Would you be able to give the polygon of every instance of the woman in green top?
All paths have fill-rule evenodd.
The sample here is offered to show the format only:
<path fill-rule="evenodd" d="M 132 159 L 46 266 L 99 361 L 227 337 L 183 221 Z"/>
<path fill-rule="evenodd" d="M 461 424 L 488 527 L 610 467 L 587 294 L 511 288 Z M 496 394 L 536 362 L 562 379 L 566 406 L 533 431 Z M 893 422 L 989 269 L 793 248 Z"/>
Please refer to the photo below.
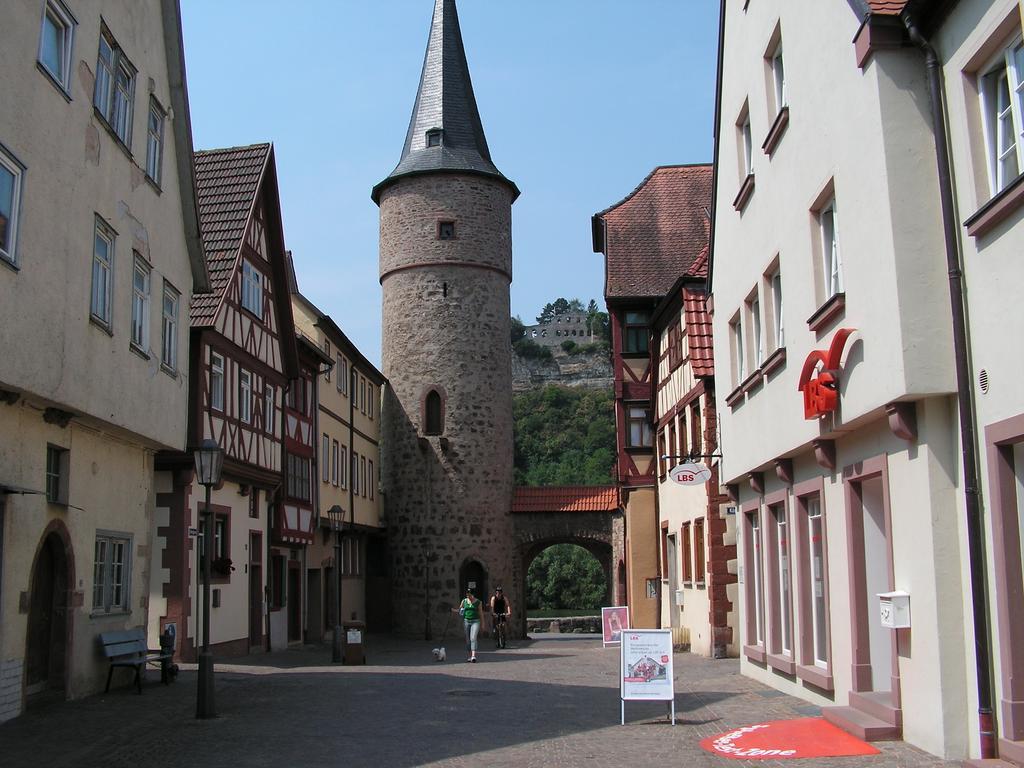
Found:
<path fill-rule="evenodd" d="M 481 621 L 481 601 L 474 596 L 474 591 L 470 587 L 466 592 L 466 596 L 460 605 L 459 611 L 464 620 L 464 628 L 469 655 L 468 662 L 476 663 L 477 640 Z"/>

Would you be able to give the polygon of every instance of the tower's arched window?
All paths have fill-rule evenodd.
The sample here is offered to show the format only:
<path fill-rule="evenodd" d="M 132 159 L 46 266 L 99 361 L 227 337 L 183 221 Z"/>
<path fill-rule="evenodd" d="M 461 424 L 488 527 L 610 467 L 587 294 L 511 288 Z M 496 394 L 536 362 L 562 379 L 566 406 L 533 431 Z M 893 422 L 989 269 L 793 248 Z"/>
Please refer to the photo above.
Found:
<path fill-rule="evenodd" d="M 424 433 L 427 435 L 440 435 L 443 430 L 443 419 L 442 400 L 440 395 L 437 390 L 432 390 L 426 395 L 424 406 Z"/>

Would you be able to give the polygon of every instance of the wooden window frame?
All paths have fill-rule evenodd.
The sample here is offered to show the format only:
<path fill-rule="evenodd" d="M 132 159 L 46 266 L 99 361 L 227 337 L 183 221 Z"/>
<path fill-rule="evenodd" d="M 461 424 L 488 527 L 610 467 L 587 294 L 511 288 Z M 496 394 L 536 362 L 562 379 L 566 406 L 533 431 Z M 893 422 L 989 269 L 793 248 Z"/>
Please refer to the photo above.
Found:
<path fill-rule="evenodd" d="M 764 530 L 766 587 L 766 613 L 768 617 L 767 650 L 767 663 L 782 674 L 795 675 L 795 649 L 794 600 L 791 513 L 787 490 L 783 489 L 774 493 L 766 495 L 764 501 L 765 521 Z M 785 535 L 785 575 L 783 571 L 781 542 L 779 538 L 779 511 L 784 515 Z M 789 606 L 787 612 L 783 604 L 783 585 L 787 587 Z M 789 649 L 785 648 L 784 636 L 788 629 Z"/>
<path fill-rule="evenodd" d="M 116 233 L 102 218 L 97 215 L 94 222 L 94 236 L 91 274 L 90 319 L 108 332 L 112 334 L 112 321 L 111 310 L 112 306 L 113 276 L 116 254 Z M 98 239 L 107 245 L 107 254 L 105 259 L 100 256 L 97 246 Z"/>
<path fill-rule="evenodd" d="M 691 529 L 691 522 L 687 521 L 682 524 L 680 530 L 680 547 L 682 554 L 682 583 L 686 586 L 692 586 L 693 582 L 693 567 L 691 543 L 692 542 Z"/>
<path fill-rule="evenodd" d="M 6 248 L 4 242 L 0 239 L 0 259 L 13 267 L 18 268 L 18 237 L 22 192 L 25 168 L 19 161 L 0 144 L 0 167 L 12 176 L 12 192 L 10 202 L 10 216 L 6 223 L 6 232 L 9 236 Z"/>
<path fill-rule="evenodd" d="M 92 616 L 129 614 L 131 610 L 132 572 L 132 555 L 133 537 L 131 533 L 103 530 L 97 530 L 95 535 L 91 611 Z M 113 557 L 114 545 L 120 545 L 123 556 L 120 566 L 122 570 L 122 577 L 120 587 L 122 592 L 120 601 L 115 601 L 113 575 L 115 564 Z M 99 551 L 101 542 L 104 545 L 102 555 Z"/>
<path fill-rule="evenodd" d="M 133 129 L 135 88 L 137 76 L 137 70 L 129 61 L 109 30 L 101 19 L 101 25 L 93 99 L 94 110 L 112 134 L 130 155 Z M 104 58 L 104 43 L 110 54 L 109 59 Z M 124 78 L 126 84 L 123 88 L 120 77 Z"/>
<path fill-rule="evenodd" d="M 768 633 L 766 625 L 764 572 L 765 568 L 764 558 L 762 509 L 759 502 L 751 502 L 741 507 L 742 520 L 744 577 L 743 582 L 745 608 L 745 619 L 743 652 L 749 659 L 763 664 L 767 658 L 766 647 Z"/>
<path fill-rule="evenodd" d="M 148 358 L 150 334 L 150 307 L 152 268 L 148 263 L 137 251 L 133 251 L 132 295 L 131 310 L 130 345 Z M 144 284 L 140 290 L 138 279 L 141 274 Z"/>
<path fill-rule="evenodd" d="M 210 356 L 210 408 L 217 411 L 224 412 L 225 408 L 226 365 L 225 356 L 211 349 Z M 220 362 L 218 367 L 217 362 L 218 358 Z"/>
<path fill-rule="evenodd" d="M 68 506 L 70 463 L 70 449 L 52 444 L 47 444 L 45 483 L 45 495 L 47 503 L 63 506 Z"/>
<path fill-rule="evenodd" d="M 791 547 L 797 566 L 797 587 L 796 592 L 797 614 L 801 629 L 797 643 L 799 656 L 796 672 L 797 677 L 822 690 L 829 691 L 834 690 L 832 667 L 831 625 L 830 618 L 830 589 L 828 569 L 828 543 L 827 520 L 824 503 L 824 479 L 819 477 L 793 486 L 794 508 L 792 538 L 796 544 L 795 551 Z M 818 659 L 816 645 L 817 636 L 815 620 L 817 613 L 814 604 L 814 574 L 812 562 L 811 541 L 812 528 L 810 518 L 811 503 L 815 499 L 818 504 L 818 515 L 821 539 L 822 571 L 821 575 L 826 658 L 822 660 Z"/>
<path fill-rule="evenodd" d="M 705 526 L 703 518 L 696 518 L 693 522 L 694 572 L 694 585 L 698 587 L 704 587 L 706 582 L 706 547 Z"/>
<path fill-rule="evenodd" d="M 164 144 L 166 112 L 153 95 L 150 95 L 149 110 L 147 116 L 147 147 L 145 172 L 148 179 L 159 189 L 162 179 L 162 168 L 164 153 Z"/>
<path fill-rule="evenodd" d="M 622 354 L 627 355 L 648 355 L 650 348 L 650 312 L 646 310 L 628 310 L 623 313 L 622 327 L 623 331 L 623 339 Z M 632 322 L 630 316 L 634 316 Z M 644 343 L 640 344 L 641 338 Z"/>
<path fill-rule="evenodd" d="M 624 405 L 626 418 L 625 447 L 629 450 L 650 450 L 654 448 L 653 431 L 651 423 L 651 409 L 649 404 L 645 402 L 632 402 L 626 401 Z M 633 426 L 640 426 L 640 442 L 634 442 L 633 436 Z M 642 411 L 642 414 L 634 414 L 634 411 Z"/>
<path fill-rule="evenodd" d="M 172 285 L 165 278 L 163 282 L 161 321 L 161 369 L 165 372 L 173 375 L 177 373 L 178 367 L 178 330 L 181 293 Z M 168 304 L 169 300 L 172 310 L 168 312 Z"/>

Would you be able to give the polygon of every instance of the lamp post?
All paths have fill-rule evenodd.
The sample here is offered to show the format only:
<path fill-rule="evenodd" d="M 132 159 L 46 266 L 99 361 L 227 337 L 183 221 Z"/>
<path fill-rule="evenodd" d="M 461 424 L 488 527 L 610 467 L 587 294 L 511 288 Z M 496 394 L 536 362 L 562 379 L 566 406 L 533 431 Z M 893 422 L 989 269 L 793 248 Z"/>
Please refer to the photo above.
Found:
<path fill-rule="evenodd" d="M 212 487 L 220 482 L 224 456 L 223 452 L 216 442 L 207 438 L 199 448 L 194 451 L 195 468 L 198 482 L 205 487 L 205 499 L 202 547 L 203 557 L 202 571 L 203 589 L 203 632 L 202 649 L 199 655 L 199 664 L 196 717 L 202 719 L 216 717 L 214 694 L 214 668 L 213 657 L 209 647 L 210 629 L 210 587 L 213 540 L 213 522 L 210 510 Z"/>
<path fill-rule="evenodd" d="M 344 517 L 344 511 L 339 505 L 335 504 L 328 510 L 327 514 L 330 521 L 332 530 L 335 534 L 335 595 L 334 606 L 335 620 L 333 629 L 332 648 L 332 663 L 341 663 L 343 659 L 341 618 L 341 534 Z"/>

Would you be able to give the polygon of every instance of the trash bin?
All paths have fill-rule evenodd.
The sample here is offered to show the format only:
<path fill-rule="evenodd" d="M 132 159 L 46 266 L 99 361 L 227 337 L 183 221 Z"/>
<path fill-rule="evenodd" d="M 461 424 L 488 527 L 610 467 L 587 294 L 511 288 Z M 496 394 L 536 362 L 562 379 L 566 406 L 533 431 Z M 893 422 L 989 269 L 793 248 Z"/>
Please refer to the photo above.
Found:
<path fill-rule="evenodd" d="M 360 621 L 352 620 L 343 622 L 344 635 L 343 664 L 350 665 L 360 665 L 365 664 L 365 651 L 364 647 L 365 623 Z"/>

